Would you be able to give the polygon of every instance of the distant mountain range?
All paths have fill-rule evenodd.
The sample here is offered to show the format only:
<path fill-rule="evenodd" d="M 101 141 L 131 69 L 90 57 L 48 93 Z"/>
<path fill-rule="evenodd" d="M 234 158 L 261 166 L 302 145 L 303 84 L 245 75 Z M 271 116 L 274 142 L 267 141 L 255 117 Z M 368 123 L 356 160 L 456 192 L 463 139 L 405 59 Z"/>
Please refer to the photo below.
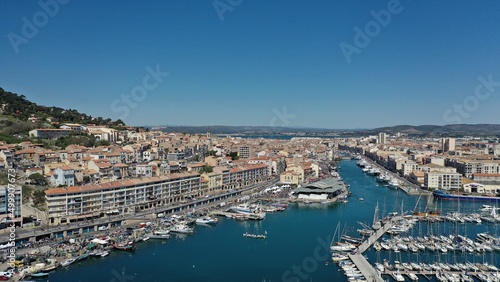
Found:
<path fill-rule="evenodd" d="M 400 125 L 388 127 L 383 127 L 357 132 L 363 134 L 377 134 L 380 132 L 384 132 L 390 134 L 403 133 L 415 136 L 437 136 L 435 137 L 444 136 L 454 137 L 469 136 L 500 136 L 500 124 L 453 124 L 451 125 L 446 125 L 442 126 L 434 125 L 422 125 L 418 126 L 406 125 Z"/>
<path fill-rule="evenodd" d="M 318 128 L 296 127 L 243 126 L 224 126 L 220 125 L 210 126 L 157 126 L 148 128 L 159 130 L 166 132 L 205 133 L 209 132 L 213 134 L 250 135 L 289 135 L 300 136 L 304 135 L 313 136 L 358 136 L 375 135 L 381 132 L 389 134 L 403 133 L 410 136 L 435 137 L 447 136 L 450 137 L 473 136 L 500 136 L 500 124 L 455 124 L 442 126 L 436 125 L 422 125 L 418 126 L 406 125 L 400 125 L 370 129 L 332 129 Z"/>
<path fill-rule="evenodd" d="M 321 128 L 295 127 L 282 127 L 260 126 L 232 126 L 214 125 L 212 126 L 149 126 L 147 127 L 153 130 L 160 130 L 166 132 L 171 132 L 200 133 L 222 134 L 243 135 L 287 135 L 291 134 L 295 135 L 304 134 L 312 135 L 319 134 L 326 134 L 343 132 L 340 130 L 336 130 Z"/>
<path fill-rule="evenodd" d="M 455 124 L 442 126 L 434 125 L 422 125 L 418 126 L 406 125 L 401 125 L 371 129 L 335 129 L 304 127 L 243 126 L 225 126 L 221 125 L 203 126 L 143 126 L 151 129 L 169 132 L 182 132 L 194 134 L 204 134 L 208 132 L 212 134 L 251 135 L 259 135 L 324 136 L 360 136 L 373 135 L 383 132 L 390 134 L 402 133 L 412 136 L 423 136 L 432 137 L 447 136 L 451 137 L 470 136 L 495 136 L 500 137 L 500 124 Z M 0 141 L 19 133 L 26 133 L 33 128 L 48 125 L 48 119 L 54 120 L 60 123 L 68 122 L 73 123 L 107 125 L 113 127 L 119 127 L 125 124 L 120 120 L 114 121 L 109 118 L 95 117 L 79 112 L 74 109 L 64 109 L 52 106 L 42 106 L 27 100 L 25 96 L 12 93 L 0 88 Z"/>

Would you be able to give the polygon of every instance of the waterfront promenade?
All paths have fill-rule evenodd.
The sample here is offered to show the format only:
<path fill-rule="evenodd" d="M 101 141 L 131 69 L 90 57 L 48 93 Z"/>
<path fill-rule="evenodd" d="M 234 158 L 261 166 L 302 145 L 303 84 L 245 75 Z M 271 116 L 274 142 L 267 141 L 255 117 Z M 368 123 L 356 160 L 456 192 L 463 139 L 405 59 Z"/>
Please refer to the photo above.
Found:
<path fill-rule="evenodd" d="M 392 177 L 398 180 L 399 182 L 404 184 L 404 186 L 403 187 L 399 187 L 398 189 L 410 195 L 430 195 L 433 193 L 429 191 L 422 189 L 415 184 L 409 181 L 405 178 L 400 176 L 396 173 L 390 171 L 380 165 L 374 161 L 368 158 L 364 157 L 363 159 L 369 163 L 372 166 L 376 167 L 382 171 L 387 172 Z"/>
<path fill-rule="evenodd" d="M 16 228 L 16 242 L 30 241 L 35 242 L 43 238 L 54 238 L 56 234 L 61 234 L 66 237 L 72 234 L 78 235 L 87 234 L 97 230 L 99 226 L 107 226 L 109 229 L 113 225 L 129 225 L 129 222 L 144 221 L 155 219 L 157 213 L 171 214 L 188 210 L 197 209 L 207 209 L 218 205 L 223 202 L 233 200 L 239 197 L 253 193 L 255 191 L 274 184 L 278 182 L 277 178 L 257 184 L 254 184 L 217 195 L 211 197 L 164 207 L 128 215 L 117 215 L 104 217 L 92 220 L 56 226 L 45 225 L 31 228 Z M 5 229 L 0 232 L 0 244 L 6 244 L 9 240 L 9 229 Z M 87 229 L 87 232 L 82 232 Z"/>

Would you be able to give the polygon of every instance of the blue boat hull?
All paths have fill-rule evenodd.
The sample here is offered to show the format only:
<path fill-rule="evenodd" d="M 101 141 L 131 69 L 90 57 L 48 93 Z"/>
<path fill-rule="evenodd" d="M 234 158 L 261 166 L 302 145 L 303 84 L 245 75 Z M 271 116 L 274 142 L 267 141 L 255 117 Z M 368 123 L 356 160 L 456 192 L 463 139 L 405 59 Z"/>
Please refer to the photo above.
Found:
<path fill-rule="evenodd" d="M 443 200 L 450 200 L 471 201 L 475 201 L 488 202 L 499 203 L 500 205 L 500 197 L 477 196 L 471 195 L 457 195 L 449 194 L 445 192 L 440 190 L 437 190 L 433 192 L 433 196 Z"/>

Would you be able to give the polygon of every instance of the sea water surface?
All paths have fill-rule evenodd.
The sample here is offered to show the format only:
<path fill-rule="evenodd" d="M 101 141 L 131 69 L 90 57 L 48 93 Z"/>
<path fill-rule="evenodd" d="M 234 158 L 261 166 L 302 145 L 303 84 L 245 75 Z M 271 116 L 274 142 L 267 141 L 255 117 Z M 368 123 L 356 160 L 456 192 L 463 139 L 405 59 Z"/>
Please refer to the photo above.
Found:
<path fill-rule="evenodd" d="M 361 228 L 358 221 L 371 225 L 373 220 L 375 207 L 378 203 L 381 215 L 396 211 L 422 209 L 428 204 L 425 197 L 409 196 L 402 192 L 377 184 L 374 177 L 364 174 L 354 161 L 342 161 L 339 172 L 345 182 L 351 185 L 352 196 L 348 203 L 322 204 L 291 204 L 284 212 L 268 213 L 263 221 L 238 221 L 226 218 L 220 218 L 219 223 L 213 226 L 196 226 L 194 234 L 183 236 L 172 235 L 167 241 L 150 240 L 146 242 L 138 243 L 138 250 L 132 254 L 113 251 L 106 258 L 90 259 L 50 273 L 50 282 L 85 281 L 107 281 L 114 282 L 137 281 L 306 281 L 348 281 L 331 259 L 328 248 L 337 226 L 345 233 L 357 237 L 356 229 Z M 459 230 L 475 239 L 475 232 L 489 231 L 499 233 L 494 225 L 464 226 L 441 225 L 423 223 L 411 231 L 413 236 L 425 235 L 431 232 L 449 233 Z M 392 260 L 437 260 L 433 255 L 424 255 L 379 253 L 369 249 L 366 254 L 371 263 L 384 258 Z M 468 203 L 460 206 L 453 202 L 434 202 L 430 204 L 447 211 L 453 211 L 459 208 L 477 211 L 482 203 Z M 244 232 L 257 233 L 267 233 L 267 239 L 252 239 L 241 236 Z M 479 261 L 484 260 L 496 262 L 497 258 L 485 255 L 468 258 Z M 457 259 L 456 254 L 438 258 L 452 262 Z"/>

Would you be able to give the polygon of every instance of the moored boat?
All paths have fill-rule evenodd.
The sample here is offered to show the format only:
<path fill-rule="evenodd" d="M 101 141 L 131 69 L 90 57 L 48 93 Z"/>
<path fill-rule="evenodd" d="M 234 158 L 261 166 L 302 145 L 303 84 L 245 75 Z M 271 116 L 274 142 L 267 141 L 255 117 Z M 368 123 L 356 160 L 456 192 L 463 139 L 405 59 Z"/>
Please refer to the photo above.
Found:
<path fill-rule="evenodd" d="M 208 216 L 202 216 L 204 217 L 197 218 L 195 221 L 195 223 L 200 224 L 214 224 L 218 222 L 218 219 L 214 217 Z"/>
<path fill-rule="evenodd" d="M 42 277 L 46 277 L 49 276 L 49 273 L 45 272 L 40 272 L 36 273 L 32 273 L 31 276 L 34 277 L 38 278 Z"/>
<path fill-rule="evenodd" d="M 69 258 L 67 259 L 63 262 L 61 264 L 62 267 L 65 267 L 73 263 L 78 259 L 76 258 Z"/>
<path fill-rule="evenodd" d="M 450 200 L 471 201 L 483 201 L 492 202 L 500 204 L 500 197 L 492 196 L 488 196 L 472 195 L 450 194 L 444 191 L 440 190 L 437 190 L 433 191 L 433 196 L 443 200 Z"/>
<path fill-rule="evenodd" d="M 247 238 L 249 238 L 264 239 L 268 236 L 266 235 L 264 235 L 268 233 L 267 232 L 264 234 L 254 234 L 248 233 L 247 232 L 242 235 Z"/>
<path fill-rule="evenodd" d="M 136 250 L 137 248 L 135 244 L 126 243 L 123 243 L 119 244 L 115 244 L 113 245 L 113 249 L 123 251 L 132 252 Z"/>
<path fill-rule="evenodd" d="M 175 224 L 170 230 L 170 232 L 181 233 L 186 234 L 193 233 L 195 229 L 191 228 L 185 224 Z"/>

